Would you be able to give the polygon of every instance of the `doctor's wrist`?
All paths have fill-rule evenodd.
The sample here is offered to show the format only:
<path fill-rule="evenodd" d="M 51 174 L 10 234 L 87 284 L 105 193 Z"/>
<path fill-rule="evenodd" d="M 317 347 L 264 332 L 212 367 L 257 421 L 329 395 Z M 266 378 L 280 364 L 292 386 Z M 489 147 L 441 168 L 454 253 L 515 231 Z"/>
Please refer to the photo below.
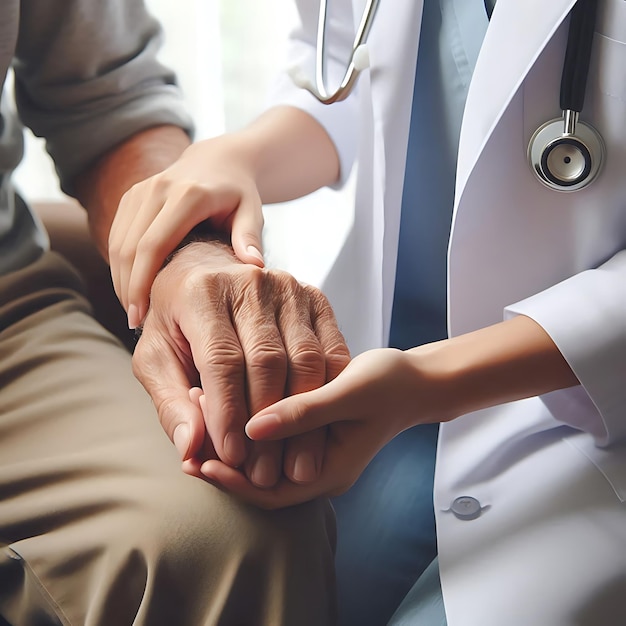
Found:
<path fill-rule="evenodd" d="M 438 421 L 447 421 L 467 413 L 496 405 L 539 395 L 580 384 L 575 375 L 550 337 L 541 326 L 526 316 L 519 316 L 512 319 L 469 333 L 414 349 L 433 381 L 437 381 L 437 405 L 434 414 Z"/>

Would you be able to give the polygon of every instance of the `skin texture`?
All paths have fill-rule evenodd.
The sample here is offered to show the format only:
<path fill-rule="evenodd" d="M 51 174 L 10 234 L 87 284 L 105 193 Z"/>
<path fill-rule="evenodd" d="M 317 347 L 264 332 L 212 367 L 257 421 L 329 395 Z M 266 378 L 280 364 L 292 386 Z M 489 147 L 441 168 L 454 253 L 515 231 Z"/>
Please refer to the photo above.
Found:
<path fill-rule="evenodd" d="M 284 107 L 268 111 L 245 130 L 186 148 L 178 162 L 131 188 L 122 199 L 108 238 L 108 254 L 118 295 L 127 308 L 131 327 L 143 321 L 143 332 L 133 359 L 135 373 L 152 397 L 165 430 L 179 450 L 185 472 L 212 482 L 259 506 L 270 508 L 287 506 L 322 495 L 338 494 L 350 487 L 375 453 L 399 432 L 416 424 L 451 420 L 467 412 L 577 384 L 575 376 L 543 328 L 524 316 L 462 336 L 404 352 L 388 349 L 370 351 L 349 362 L 348 351 L 328 302 L 318 290 L 300 284 L 286 273 L 264 269 L 261 254 L 262 204 L 298 196 L 338 179 L 338 156 L 324 129 L 306 113 Z M 179 249 L 163 269 L 158 270 L 190 229 L 202 223 L 211 232 L 225 230 L 231 241 L 199 241 Z M 92 222 L 99 236 L 106 233 L 106 220 L 96 216 Z"/>
<path fill-rule="evenodd" d="M 307 114 L 290 107 L 281 107 L 268 111 L 247 129 L 198 143 L 186 149 L 179 160 L 159 174 L 136 184 L 125 193 L 109 234 L 108 253 L 116 293 L 127 311 L 131 328 L 139 325 L 147 312 L 150 287 L 165 259 L 194 227 L 201 223 L 212 232 L 230 234 L 232 247 L 240 261 L 263 267 L 262 242 L 262 204 L 289 200 L 306 194 L 337 179 L 339 170 L 337 153 L 324 130 Z"/>
<path fill-rule="evenodd" d="M 283 443 L 261 442 L 255 445 L 243 434 L 249 416 L 288 395 L 313 389 L 333 379 L 349 362 L 349 353 L 326 298 L 316 289 L 301 284 L 285 272 L 265 270 L 236 260 L 231 250 L 222 244 L 193 243 L 182 249 L 158 275 L 152 291 L 152 302 L 133 359 L 135 373 L 152 397 L 165 430 L 176 445 L 189 473 L 199 475 L 199 463 L 216 455 L 232 467 L 244 466 L 248 476 L 258 487 L 270 487 L 276 483 L 282 471 Z M 301 467 L 296 480 L 313 480 L 323 455 L 323 436 L 317 432 L 292 438 L 284 447 L 284 463 L 289 467 Z M 199 384 L 204 391 L 203 407 L 189 398 L 189 389 Z"/>
<path fill-rule="evenodd" d="M 319 433 L 296 437 L 287 444 L 268 442 L 252 443 L 243 431 L 249 416 L 286 395 L 313 389 L 334 378 L 349 361 L 349 353 L 326 298 L 315 288 L 301 285 L 284 273 L 264 269 L 262 251 L 263 203 L 291 199 L 334 181 L 338 175 L 338 158 L 329 137 L 308 114 L 286 107 L 269 111 L 246 130 L 182 148 L 180 158 L 146 179 L 141 177 L 113 200 L 120 202 L 114 220 L 109 210 L 93 212 L 92 229 L 109 261 L 115 290 L 127 313 L 131 329 L 142 324 L 142 334 L 133 357 L 134 371 L 155 402 L 163 427 L 180 452 L 185 471 L 197 475 L 200 462 L 215 456 L 233 467 L 242 467 L 255 486 L 272 487 L 286 467 L 292 480 L 303 482 L 314 479 L 323 453 L 323 439 Z M 207 240 L 180 249 L 162 271 L 164 262 L 193 228 L 201 224 Z M 201 383 L 206 393 L 202 408 L 189 400 L 189 387 Z M 116 156 L 108 161 L 109 176 L 124 162 Z M 223 232 L 235 255 L 215 237 Z M 104 179 L 97 188 L 108 189 Z"/>
<path fill-rule="evenodd" d="M 157 174 L 175 162 L 190 144 L 189 136 L 180 128 L 173 126 L 157 126 L 134 135 L 105 154 L 77 177 L 73 185 L 76 197 L 87 211 L 91 235 L 104 259 L 109 260 L 108 240 L 110 228 L 122 197 L 134 185 L 145 179 Z"/>
<path fill-rule="evenodd" d="M 200 470 L 210 481 L 248 501 L 265 508 L 284 507 L 322 495 L 339 495 L 350 487 L 376 453 L 397 434 L 417 424 L 450 421 L 468 412 L 578 384 L 577 379 L 545 331 L 530 318 L 520 317 L 465 335 L 405 351 L 390 349 L 371 350 L 356 357 L 335 380 L 321 388 L 284 399 L 256 414 L 247 424 L 246 432 L 255 441 L 275 441 L 322 429 L 326 436 L 325 454 L 316 479 L 299 485 L 285 477 L 271 490 L 260 490 L 249 482 L 244 475 L 215 460 L 205 461 Z"/>
<path fill-rule="evenodd" d="M 152 397 L 165 431 L 177 447 L 183 460 L 203 461 L 216 456 L 232 466 L 244 466 L 256 486 L 272 486 L 278 478 L 284 458 L 293 468 L 304 450 L 304 461 L 298 464 L 302 478 L 314 477 L 315 462 L 321 462 L 322 440 L 319 434 L 300 436 L 288 444 L 261 442 L 253 445 L 243 432 L 249 415 L 288 394 L 318 387 L 334 377 L 349 361 L 348 351 L 327 301 L 317 289 L 301 285 L 290 276 L 242 263 L 223 242 L 213 239 L 195 243 L 180 250 L 152 284 L 150 313 L 146 313 L 141 337 L 133 357 L 134 371 Z M 78 199 L 87 208 L 91 233 L 104 257 L 110 261 L 114 281 L 119 283 L 119 258 L 110 229 L 114 220 L 123 222 L 136 208 L 133 202 L 120 200 L 153 184 L 159 174 L 175 163 L 190 143 L 182 129 L 167 126 L 150 129 L 115 147 L 74 181 Z M 210 394 L 204 412 L 189 397 L 189 389 L 200 382 Z"/>

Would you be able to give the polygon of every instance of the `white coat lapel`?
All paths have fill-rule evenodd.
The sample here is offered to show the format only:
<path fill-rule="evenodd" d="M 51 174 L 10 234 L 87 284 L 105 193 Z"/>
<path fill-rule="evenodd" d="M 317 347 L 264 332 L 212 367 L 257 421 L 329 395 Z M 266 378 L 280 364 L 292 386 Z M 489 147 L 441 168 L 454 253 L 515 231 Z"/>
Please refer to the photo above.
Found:
<path fill-rule="evenodd" d="M 457 167 L 456 200 L 457 206 L 468 177 L 489 136 L 538 56 L 575 3 L 575 0 L 498 0 L 477 63 L 469 90 L 461 133 Z"/>
<path fill-rule="evenodd" d="M 372 101 L 374 144 L 374 175 L 380 192 L 374 199 L 375 227 L 380 236 L 382 268 L 381 278 L 383 319 L 383 337 L 387 337 L 390 324 L 400 223 L 400 215 L 415 73 L 423 6 L 423 0 L 380 0 L 375 27 L 372 31 L 369 42 L 371 67 Z"/>

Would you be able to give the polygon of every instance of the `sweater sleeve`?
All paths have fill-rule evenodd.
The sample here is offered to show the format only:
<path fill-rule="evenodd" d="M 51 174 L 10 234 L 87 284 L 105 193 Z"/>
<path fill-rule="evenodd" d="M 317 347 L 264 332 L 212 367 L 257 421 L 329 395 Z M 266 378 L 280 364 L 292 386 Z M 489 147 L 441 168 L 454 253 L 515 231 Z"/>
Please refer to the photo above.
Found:
<path fill-rule="evenodd" d="M 191 134 L 193 125 L 185 107 L 173 73 L 156 59 L 162 36 L 159 24 L 146 10 L 141 0 L 65 0 L 61 3 L 44 0 L 22 0 L 19 32 L 14 63 L 16 100 L 21 120 L 38 136 L 45 137 L 46 147 L 54 162 L 64 191 L 72 193 L 71 184 L 74 177 L 110 148 L 138 132 L 157 125 L 170 124 L 180 126 Z"/>

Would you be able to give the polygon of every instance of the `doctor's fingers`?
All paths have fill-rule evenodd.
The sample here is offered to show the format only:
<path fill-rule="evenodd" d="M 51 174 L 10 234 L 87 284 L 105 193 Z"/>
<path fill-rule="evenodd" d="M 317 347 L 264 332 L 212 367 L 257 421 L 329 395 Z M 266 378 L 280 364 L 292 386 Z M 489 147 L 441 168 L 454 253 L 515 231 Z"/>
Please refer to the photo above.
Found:
<path fill-rule="evenodd" d="M 244 501 L 265 509 L 271 510 L 299 504 L 327 494 L 329 488 L 327 484 L 320 481 L 301 485 L 290 481 L 283 476 L 276 485 L 269 489 L 261 489 L 252 484 L 244 474 L 218 461 L 210 460 L 201 465 L 200 470 L 205 479 L 224 491 L 232 494 Z"/>
<path fill-rule="evenodd" d="M 239 203 L 240 195 L 233 190 L 224 188 L 216 190 L 198 184 L 182 183 L 178 185 L 170 185 L 168 198 L 161 204 L 157 193 L 147 197 L 130 228 L 124 241 L 120 256 L 121 260 L 120 283 L 123 301 L 128 302 L 129 322 L 131 318 L 130 311 L 140 321 L 147 311 L 151 286 L 158 272 L 168 257 L 197 225 L 204 221 L 210 221 L 217 216 L 218 220 L 222 221 L 222 213 L 230 214 Z"/>
<path fill-rule="evenodd" d="M 195 457 L 204 460 L 216 457 L 212 444 L 207 436 L 202 413 L 197 402 L 189 391 L 192 384 L 189 369 L 179 358 L 176 351 L 153 326 L 148 318 L 142 335 L 135 349 L 132 360 L 133 372 L 149 394 L 157 411 L 160 422 L 167 435 L 176 447 L 182 461 Z"/>
<path fill-rule="evenodd" d="M 415 424 L 415 407 L 433 404 L 432 379 L 421 378 L 417 373 L 411 356 L 405 352 L 394 349 L 374 349 L 357 355 L 337 377 L 318 389 L 286 398 L 252 417 L 246 427 L 246 432 L 252 440 L 272 440 L 289 438 L 324 426 L 349 425 L 362 431 L 374 440 L 390 439 L 403 430 Z"/>
<path fill-rule="evenodd" d="M 156 179 L 145 184 L 152 189 L 146 196 L 127 232 L 119 253 L 120 263 L 119 279 L 122 300 L 133 313 L 132 317 L 142 320 L 147 311 L 150 290 L 155 277 L 167 258 L 196 226 L 205 221 L 210 222 L 210 227 L 219 230 L 221 226 L 242 203 L 241 193 L 233 187 L 225 186 L 216 187 L 187 181 L 165 184 Z"/>
<path fill-rule="evenodd" d="M 209 460 L 201 465 L 200 471 L 208 481 L 246 501 L 266 509 L 275 509 L 297 504 L 320 497 L 333 497 L 343 493 L 349 489 L 385 441 L 380 442 L 358 427 L 351 429 L 351 425 L 333 426 L 336 433 L 329 433 L 326 456 L 318 477 L 315 481 L 299 484 L 284 477 L 271 489 L 260 489 L 247 480 L 246 476 L 215 460 Z"/>
<path fill-rule="evenodd" d="M 244 263 L 250 263 L 259 267 L 264 267 L 262 237 L 264 222 L 261 199 L 256 189 L 250 190 L 242 196 L 240 204 L 232 218 L 231 237 L 231 244 L 237 257 Z"/>
<path fill-rule="evenodd" d="M 390 419 L 394 411 L 388 413 L 384 408 L 392 403 L 388 400 L 375 398 L 379 395 L 377 387 L 383 386 L 375 379 L 379 374 L 375 372 L 367 377 L 360 374 L 359 360 L 368 360 L 371 350 L 355 358 L 341 374 L 323 386 L 306 392 L 288 397 L 252 416 L 246 427 L 246 433 L 252 440 L 267 440 L 286 439 L 327 426 L 332 426 L 336 424 L 361 423 L 363 428 L 370 431 L 376 436 L 376 431 L 395 428 L 395 418 Z"/>
<path fill-rule="evenodd" d="M 121 262 L 121 252 L 127 233 L 131 226 L 137 214 L 141 209 L 142 204 L 141 183 L 139 183 L 130 188 L 122 197 L 119 204 L 109 232 L 107 253 L 109 262 L 112 280 L 116 295 L 126 310 L 127 306 L 123 300 L 120 280 Z"/>

